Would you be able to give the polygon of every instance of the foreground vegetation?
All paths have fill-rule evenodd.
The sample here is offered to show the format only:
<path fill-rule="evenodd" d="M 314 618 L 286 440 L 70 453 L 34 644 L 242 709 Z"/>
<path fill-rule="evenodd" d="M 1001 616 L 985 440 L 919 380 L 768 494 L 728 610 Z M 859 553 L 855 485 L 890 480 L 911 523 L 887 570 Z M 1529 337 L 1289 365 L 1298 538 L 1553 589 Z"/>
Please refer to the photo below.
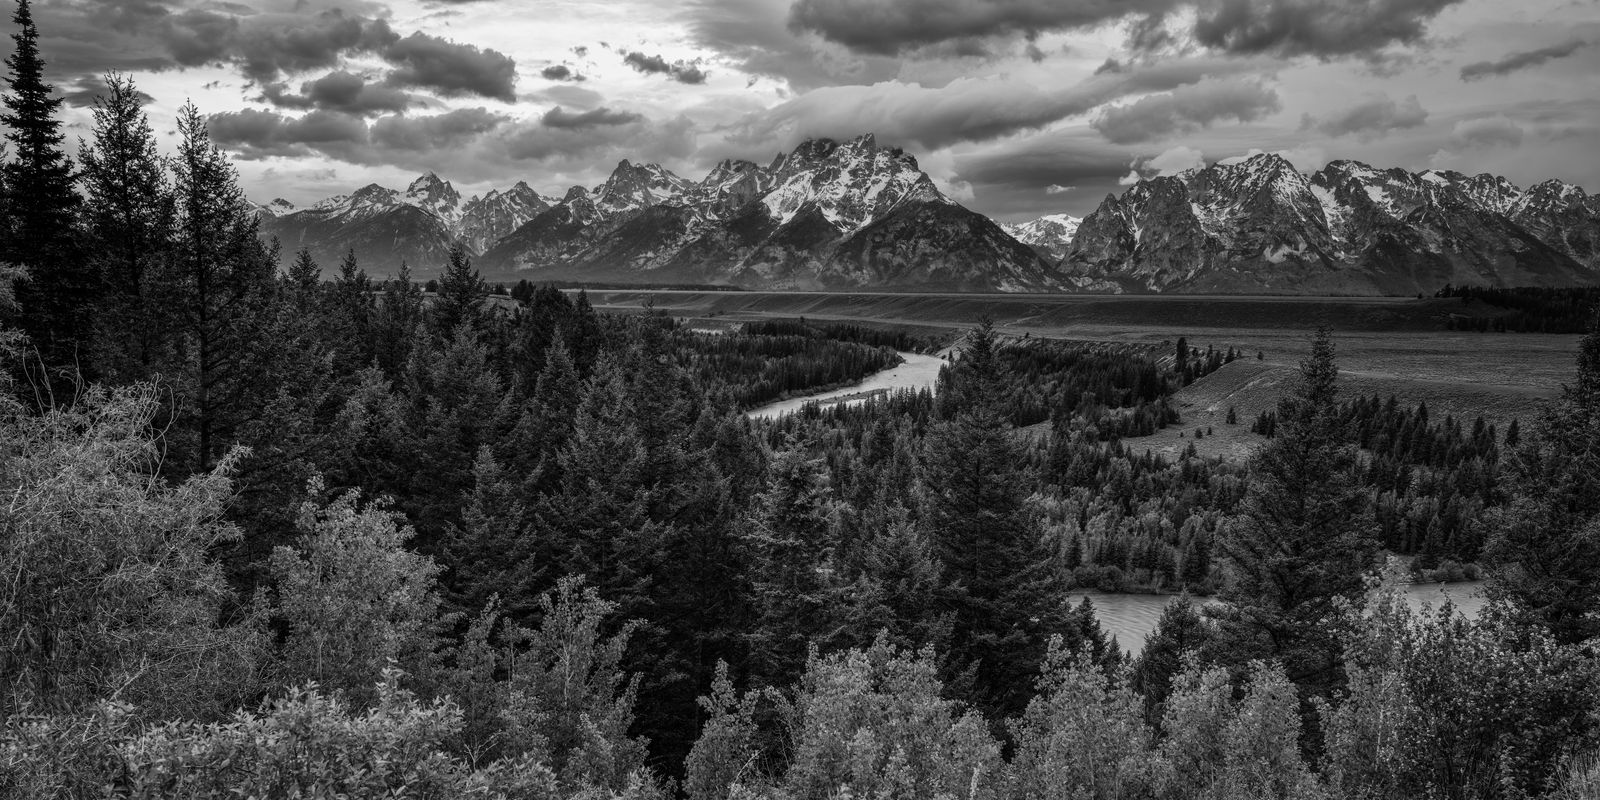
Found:
<path fill-rule="evenodd" d="M 852 329 L 780 324 L 710 336 L 654 315 L 607 317 L 555 289 L 520 289 L 514 306 L 487 305 L 488 288 L 458 252 L 429 296 L 407 278 L 376 284 L 351 257 L 329 282 L 305 254 L 283 275 L 196 110 L 185 112 L 176 159 L 158 158 L 132 82 L 113 77 L 77 171 L 67 162 L 24 3 L 7 107 L 12 153 L 3 181 L 6 274 L 0 289 L 0 797 L 1033 798 L 1513 798 L 1558 796 L 1594 785 L 1600 612 L 1600 329 L 1584 339 L 1574 385 L 1516 436 L 1428 420 L 1422 411 L 1340 399 L 1333 340 L 1323 332 L 1271 419 L 1272 438 L 1247 467 L 1133 455 L 1126 440 L 1175 419 L 1167 397 L 1229 354 L 1157 354 L 1043 342 L 1003 343 L 985 326 L 971 333 L 935 393 L 912 393 L 758 425 L 740 413 L 763 396 L 845 380 L 892 362 L 902 341 Z M 1495 601 L 1481 620 L 1412 612 L 1373 588 L 1383 546 L 1482 559 Z M 1176 603 L 1133 662 L 1066 595 L 1085 581 L 1217 591 L 1226 604 Z"/>

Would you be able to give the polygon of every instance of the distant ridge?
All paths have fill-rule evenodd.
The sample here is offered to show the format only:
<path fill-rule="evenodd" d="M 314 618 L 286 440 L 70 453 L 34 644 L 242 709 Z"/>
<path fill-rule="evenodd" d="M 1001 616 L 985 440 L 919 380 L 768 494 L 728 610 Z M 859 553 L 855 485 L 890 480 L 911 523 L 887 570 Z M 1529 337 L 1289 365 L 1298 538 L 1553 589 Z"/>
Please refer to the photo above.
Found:
<path fill-rule="evenodd" d="M 1308 176 L 1279 156 L 1264 154 L 1140 181 L 1081 220 L 1062 213 L 1004 227 L 946 197 L 911 156 L 868 135 L 850 141 L 810 140 L 765 164 L 725 160 L 700 181 L 687 180 L 658 165 L 622 161 L 602 185 L 570 188 L 559 198 L 542 195 L 524 183 L 468 200 L 431 172 L 400 191 L 373 185 L 299 209 L 281 200 L 259 206 L 264 237 L 278 237 L 286 259 L 303 246 L 330 267 L 351 248 L 373 274 L 391 274 L 403 260 L 420 276 L 435 275 L 453 242 L 463 244 L 489 279 L 657 284 L 735 285 L 753 289 L 802 290 L 1040 291 L 1356 295 L 1433 293 L 1447 283 L 1492 286 L 1568 286 L 1600 283 L 1600 198 L 1558 180 L 1523 189 L 1495 176 L 1429 170 L 1418 174 L 1339 160 Z"/>
<path fill-rule="evenodd" d="M 1547 181 L 1524 191 L 1500 177 L 1443 171 L 1378 170 L 1355 161 L 1336 161 L 1307 177 L 1278 155 L 1262 154 L 1234 163 L 1220 163 L 1171 176 L 1142 180 L 1119 196 L 1109 196 L 1081 224 L 1060 266 L 1073 280 L 1114 282 L 1123 292 L 1280 293 L 1330 295 L 1431 294 L 1446 285 L 1570 287 L 1600 283 L 1600 199 L 1561 181 Z"/>

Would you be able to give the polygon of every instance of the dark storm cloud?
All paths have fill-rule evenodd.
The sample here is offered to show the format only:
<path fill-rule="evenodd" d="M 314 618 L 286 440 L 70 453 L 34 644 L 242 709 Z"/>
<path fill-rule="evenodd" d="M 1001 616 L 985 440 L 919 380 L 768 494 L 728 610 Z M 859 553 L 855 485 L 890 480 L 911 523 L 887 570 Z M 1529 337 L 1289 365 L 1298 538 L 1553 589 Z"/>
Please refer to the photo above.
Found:
<path fill-rule="evenodd" d="M 35 11 L 49 68 L 54 75 L 96 73 L 108 70 L 157 71 L 214 64 L 232 64 L 252 80 L 271 81 L 284 72 L 332 68 L 342 55 L 380 50 L 397 38 L 384 20 L 328 6 L 329 2 L 305 2 L 287 12 L 265 11 L 236 4 L 219 3 L 200 6 L 181 0 L 64 0 L 38 6 Z"/>
<path fill-rule="evenodd" d="M 433 114 L 392 114 L 368 121 L 354 115 L 330 111 L 313 111 L 299 117 L 272 110 L 247 110 L 213 115 L 208 121 L 214 141 L 244 159 L 317 156 L 348 164 L 437 171 L 465 180 L 500 179 L 534 161 L 552 169 L 582 171 L 600 161 L 624 157 L 655 160 L 686 157 L 694 148 L 694 125 L 683 117 L 661 123 L 624 112 L 583 113 L 562 111 L 521 120 L 480 107 Z"/>
<path fill-rule="evenodd" d="M 1123 0 L 796 0 L 788 20 L 795 31 L 809 31 L 863 54 L 897 55 L 955 42 L 997 37 L 1032 38 L 1043 32 L 1089 28 L 1131 17 L 1137 18 L 1128 40 L 1132 49 L 1146 51 L 1176 43 L 1162 24 L 1172 10 L 1189 9 L 1195 13 L 1192 40 L 1212 49 L 1241 54 L 1311 55 L 1324 58 L 1372 54 L 1392 44 L 1410 44 L 1424 38 L 1427 22 L 1443 9 L 1463 0 Z"/>
<path fill-rule="evenodd" d="M 1261 70 L 1264 65 L 1252 59 L 1211 57 L 1169 60 L 1126 67 L 1120 71 L 1098 73 L 1069 88 L 1048 91 L 1026 83 L 1003 79 L 960 78 L 936 89 L 892 80 L 867 86 L 820 87 L 770 109 L 752 113 L 731 128 L 728 155 L 757 155 L 774 145 L 791 146 L 806 138 L 821 136 L 844 139 L 871 132 L 901 145 L 936 149 L 963 142 L 980 142 L 1036 128 L 1088 112 L 1103 104 L 1134 94 L 1168 91 L 1211 78 Z"/>
<path fill-rule="evenodd" d="M 1463 81 L 1470 81 L 1495 76 L 1501 76 L 1555 59 L 1566 57 L 1589 44 L 1580 40 L 1574 40 L 1563 44 L 1522 52 L 1514 53 L 1498 60 L 1472 63 L 1462 68 L 1459 75 Z"/>
<path fill-rule="evenodd" d="M 570 129 L 585 129 L 632 124 L 643 120 L 642 115 L 632 112 L 616 111 L 603 107 L 584 112 L 568 112 L 558 105 L 542 116 L 541 121 L 547 127 Z"/>
<path fill-rule="evenodd" d="M 262 158 L 274 156 L 301 156 L 333 150 L 347 150 L 360 145 L 367 140 L 367 125 L 359 118 L 336 112 L 315 111 L 300 117 L 289 117 L 270 110 L 245 109 L 240 111 L 212 115 L 207 119 L 211 138 L 221 146 L 235 150 L 243 158 Z"/>
<path fill-rule="evenodd" d="M 841 46 L 811 34 L 798 35 L 788 27 L 790 0 L 690 0 L 683 4 L 683 17 L 697 46 L 717 53 L 747 74 L 779 79 L 800 90 L 841 83 L 871 83 L 894 78 L 899 72 L 898 59 L 879 56 L 851 55 Z"/>
<path fill-rule="evenodd" d="M 1132 156 L 1126 149 L 1109 144 L 1093 133 L 1053 134 L 1010 141 L 956 159 L 956 176 L 972 186 L 976 197 L 991 214 L 1034 217 L 1044 213 L 1067 212 L 1082 216 L 1092 210 L 1106 193 L 1120 191 L 1117 181 L 1127 174 Z M 1061 187 L 1074 187 L 1070 193 L 1062 193 Z"/>
<path fill-rule="evenodd" d="M 661 74 L 670 76 L 674 80 L 687 84 L 702 84 L 706 79 L 706 73 L 694 65 L 679 61 L 670 63 L 659 55 L 651 56 L 635 51 L 626 53 L 622 61 L 637 71 L 647 74 Z"/>
<path fill-rule="evenodd" d="M 387 46 L 392 47 L 397 38 L 385 20 L 347 16 L 344 12 L 335 9 L 311 16 L 293 15 L 260 15 L 239 19 L 232 41 L 223 43 L 227 50 L 216 54 L 207 54 L 200 61 L 186 60 L 180 55 L 180 63 L 191 65 L 220 61 L 227 57 L 236 58 L 245 76 L 260 81 L 268 81 L 285 72 L 296 72 L 333 67 L 344 54 L 375 52 Z M 214 42 L 208 33 L 193 43 L 200 50 Z"/>
<path fill-rule="evenodd" d="M 62 99 L 68 106 L 77 107 L 92 107 L 97 99 L 107 94 L 104 78 L 97 76 L 83 76 L 63 88 Z M 154 101 L 153 97 L 139 90 L 137 97 L 141 103 L 148 104 Z"/>
<path fill-rule="evenodd" d="M 584 76 L 574 71 L 566 65 L 558 64 L 545 67 L 541 71 L 541 76 L 547 80 L 560 81 L 581 81 L 586 80 Z"/>
<path fill-rule="evenodd" d="M 466 108 L 435 115 L 421 117 L 398 115 L 384 117 L 377 120 L 370 126 L 373 143 L 388 150 L 402 150 L 420 153 L 436 152 L 440 150 L 465 146 L 484 134 L 497 129 L 507 122 L 508 118 L 481 108 Z"/>
<path fill-rule="evenodd" d="M 1170 93 L 1147 96 L 1127 106 L 1109 108 L 1091 125 L 1110 141 L 1121 144 L 1151 141 L 1207 127 L 1226 118 L 1248 123 L 1282 108 L 1277 92 L 1254 79 L 1226 79 L 1205 81 L 1176 89 Z"/>
<path fill-rule="evenodd" d="M 335 111 L 362 116 L 367 116 L 403 111 L 418 103 L 417 98 L 393 87 L 370 83 L 364 77 L 343 71 L 337 71 L 303 84 L 298 93 L 290 92 L 284 84 L 270 84 L 264 88 L 264 99 L 278 107 Z"/>
<path fill-rule="evenodd" d="M 499 52 L 420 33 L 401 38 L 381 15 L 384 5 L 358 0 L 256 0 L 252 3 L 197 3 L 190 0 L 65 0 L 39 8 L 39 21 L 52 74 L 74 77 L 106 70 L 157 71 L 212 65 L 230 65 L 265 88 L 280 82 L 285 74 L 337 69 L 347 56 L 378 55 L 394 68 L 385 82 L 391 89 L 418 88 L 449 96 L 474 95 L 514 102 L 516 66 L 512 59 Z"/>
<path fill-rule="evenodd" d="M 987 37 L 1019 35 L 1030 38 L 1042 32 L 1092 26 L 1131 15 L 1163 14 L 1177 5 L 1176 0 L 1023 0 L 798 0 L 791 8 L 790 25 L 797 30 L 812 31 L 861 53 L 892 55 L 943 43 Z"/>
<path fill-rule="evenodd" d="M 1397 130 L 1419 127 L 1427 121 L 1428 113 L 1414 94 L 1399 102 L 1383 94 L 1319 119 L 1307 115 L 1303 120 L 1302 129 L 1314 129 L 1333 137 L 1353 135 L 1363 138 L 1371 138 Z"/>
<path fill-rule="evenodd" d="M 1192 34 L 1197 42 L 1209 47 L 1239 54 L 1309 55 L 1324 58 L 1355 55 L 1369 55 L 1392 44 L 1412 44 L 1424 38 L 1427 23 L 1442 10 L 1463 0 L 1204 0 Z"/>
<path fill-rule="evenodd" d="M 516 64 L 514 60 L 497 51 L 453 42 L 418 32 L 395 42 L 383 51 L 384 59 L 397 67 L 385 81 L 391 85 L 431 89 L 447 96 L 471 94 L 515 103 Z"/>
<path fill-rule="evenodd" d="M 249 109 L 212 115 L 207 121 L 213 141 L 247 159 L 318 154 L 363 165 L 391 164 L 408 165 L 419 157 L 435 156 L 442 150 L 460 150 L 507 123 L 509 118 L 481 108 L 468 108 L 430 116 L 394 115 L 382 117 L 369 123 L 356 116 L 335 111 L 314 111 L 299 117 L 286 116 L 275 111 Z"/>

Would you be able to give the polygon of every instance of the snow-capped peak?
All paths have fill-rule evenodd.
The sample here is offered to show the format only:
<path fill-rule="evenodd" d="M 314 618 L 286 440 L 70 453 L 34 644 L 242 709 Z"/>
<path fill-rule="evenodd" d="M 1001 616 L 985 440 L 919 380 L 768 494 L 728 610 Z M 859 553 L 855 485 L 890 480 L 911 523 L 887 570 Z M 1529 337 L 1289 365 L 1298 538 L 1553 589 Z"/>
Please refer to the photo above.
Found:
<path fill-rule="evenodd" d="M 775 187 L 761 199 L 771 215 L 784 221 L 791 219 L 805 206 L 814 205 L 826 219 L 845 233 L 853 232 L 894 206 L 908 199 L 949 202 L 916 165 L 915 159 L 896 148 L 881 147 L 870 133 L 843 144 L 829 139 L 808 140 L 786 155 L 780 155 L 768 170 Z"/>
<path fill-rule="evenodd" d="M 405 204 L 419 208 L 452 223 L 459 220 L 462 212 L 460 195 L 450 183 L 441 179 L 434 172 L 428 172 L 418 178 L 410 184 L 401 201 Z"/>
<path fill-rule="evenodd" d="M 1001 226 L 1007 233 L 1021 242 L 1050 255 L 1053 259 L 1058 260 L 1064 256 L 1082 223 L 1082 219 L 1066 214 L 1052 214 L 1029 221 Z"/>
<path fill-rule="evenodd" d="M 282 216 L 293 213 L 297 210 L 296 206 L 288 200 L 281 198 L 277 198 L 264 205 L 256 206 L 260 211 L 268 215 L 275 217 Z"/>

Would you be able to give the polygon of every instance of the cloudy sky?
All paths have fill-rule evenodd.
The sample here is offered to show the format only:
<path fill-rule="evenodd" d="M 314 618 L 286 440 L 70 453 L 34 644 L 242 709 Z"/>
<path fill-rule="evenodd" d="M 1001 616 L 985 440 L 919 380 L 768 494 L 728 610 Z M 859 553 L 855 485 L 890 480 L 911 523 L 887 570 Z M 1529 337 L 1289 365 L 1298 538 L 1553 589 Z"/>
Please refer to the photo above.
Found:
<path fill-rule="evenodd" d="M 1600 0 L 34 0 L 51 76 L 70 102 L 73 133 L 83 136 L 97 75 L 111 69 L 131 72 L 148 96 L 155 125 L 170 139 L 176 110 L 191 99 L 210 118 L 214 137 L 237 155 L 246 190 L 258 202 L 281 196 L 301 204 L 372 182 L 398 186 L 431 169 L 469 193 L 524 180 L 547 195 L 602 181 L 620 158 L 657 162 L 696 180 L 722 157 L 768 159 L 808 137 L 876 133 L 880 142 L 905 147 L 953 198 L 1007 222 L 1060 211 L 1082 215 L 1130 180 L 1262 150 L 1280 152 L 1306 172 L 1341 157 L 1377 165 L 1495 172 L 1525 185 L 1555 176 L 1600 192 Z"/>

